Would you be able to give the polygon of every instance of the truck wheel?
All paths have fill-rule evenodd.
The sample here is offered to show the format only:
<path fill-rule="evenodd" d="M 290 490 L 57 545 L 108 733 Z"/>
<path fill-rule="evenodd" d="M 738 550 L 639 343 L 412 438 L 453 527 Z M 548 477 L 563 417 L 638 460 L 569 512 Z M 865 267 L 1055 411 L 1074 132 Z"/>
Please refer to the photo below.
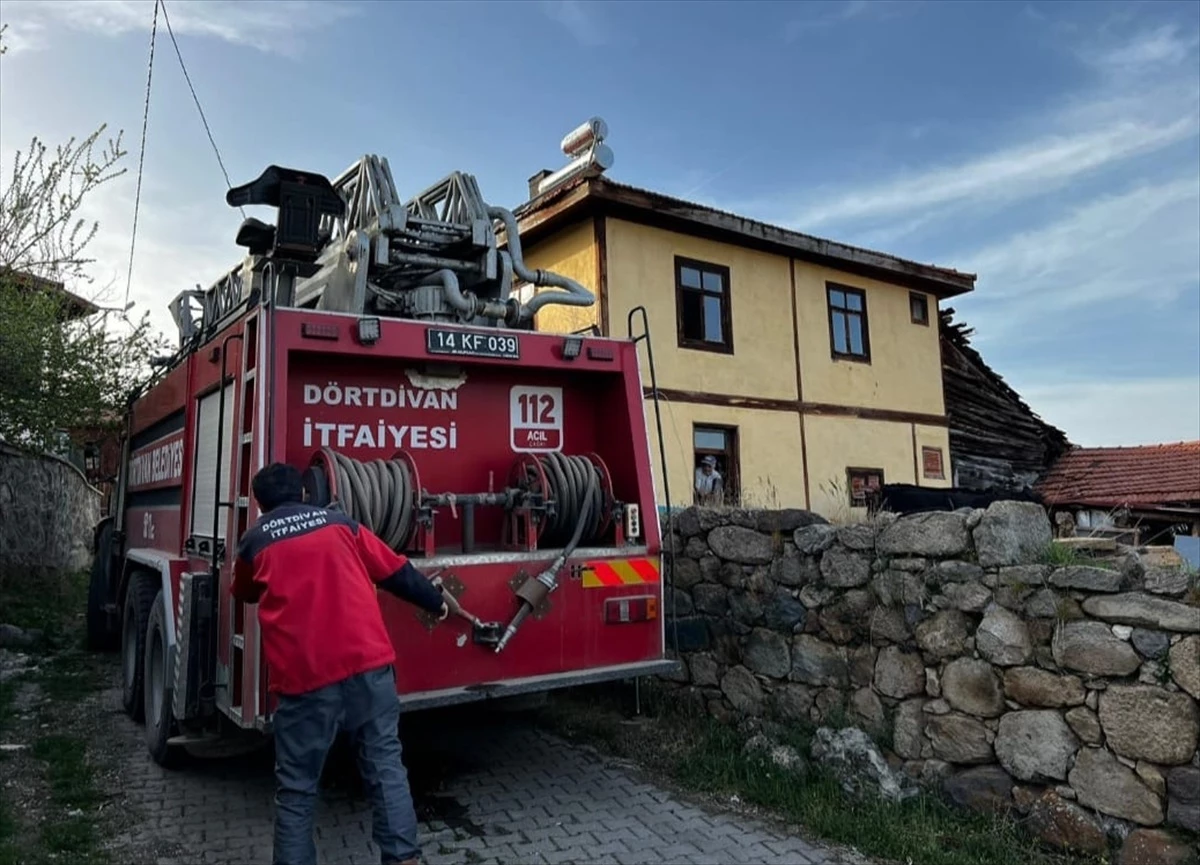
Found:
<path fill-rule="evenodd" d="M 152 577 L 144 573 L 135 573 L 132 577 L 126 594 L 122 619 L 122 653 L 123 707 L 127 715 L 137 722 L 144 720 L 144 671 L 145 637 L 148 620 L 156 592 Z"/>
<path fill-rule="evenodd" d="M 104 608 L 108 598 L 112 568 L 111 543 L 113 531 L 111 521 L 101 528 L 91 569 L 87 601 L 87 612 L 86 619 L 88 648 L 93 651 L 111 652 L 119 646 L 119 635 L 109 614 Z"/>
<path fill-rule="evenodd" d="M 169 739 L 176 733 L 173 715 L 173 659 L 167 644 L 163 598 L 161 588 L 154 599 L 149 615 L 145 634 L 143 666 L 145 679 L 144 692 L 145 739 L 152 758 L 160 765 L 169 768 L 179 765 L 184 755 L 182 748 L 168 744 Z"/>

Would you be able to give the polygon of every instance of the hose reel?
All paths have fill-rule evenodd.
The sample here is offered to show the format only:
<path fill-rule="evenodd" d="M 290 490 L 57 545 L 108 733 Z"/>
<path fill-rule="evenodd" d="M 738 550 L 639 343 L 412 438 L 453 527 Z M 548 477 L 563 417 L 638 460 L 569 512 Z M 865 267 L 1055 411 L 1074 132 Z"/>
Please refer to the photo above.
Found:
<path fill-rule="evenodd" d="M 325 447 L 315 453 L 303 478 L 309 501 L 324 508 L 336 503 L 347 516 L 368 528 L 394 550 L 404 550 L 409 543 L 416 527 L 421 493 L 420 476 L 415 463 L 406 451 L 398 451 L 388 460 L 379 459 L 363 462 Z"/>
<path fill-rule="evenodd" d="M 598 541 L 613 524 L 612 477 L 599 455 L 523 454 L 512 466 L 505 491 L 498 493 L 444 493 L 433 495 L 423 489 L 415 461 L 407 451 L 398 451 L 388 459 L 359 460 L 325 446 L 315 452 L 302 478 L 309 502 L 322 507 L 334 506 L 381 538 L 392 550 L 407 551 L 423 523 L 428 533 L 432 526 L 432 509 L 441 505 L 503 506 L 510 515 L 523 513 L 530 516 L 539 549 L 567 547 L 578 530 L 580 544 Z"/>
<path fill-rule="evenodd" d="M 452 586 L 447 601 L 457 614 L 472 621 L 476 641 L 501 653 L 529 615 L 539 618 L 548 608 L 548 597 L 558 586 L 560 572 L 581 544 L 598 540 L 612 524 L 615 511 L 611 477 L 602 459 L 596 454 L 566 456 L 557 452 L 542 455 L 524 454 L 513 464 L 506 488 L 502 493 L 430 494 L 423 490 L 414 460 L 402 450 L 387 460 L 360 461 L 325 447 L 315 453 L 303 478 L 309 500 L 320 507 L 337 503 L 348 516 L 368 528 L 396 551 L 404 551 L 418 525 L 423 525 L 428 554 L 432 554 L 432 506 L 459 501 L 470 504 L 463 517 L 476 505 L 503 505 L 510 518 L 524 521 L 541 549 L 560 548 L 558 556 L 537 575 L 517 574 L 510 584 L 518 602 L 518 609 L 502 632 L 499 623 L 484 623 L 462 610 Z M 473 531 L 473 521 L 464 520 L 464 535 Z"/>
<path fill-rule="evenodd" d="M 611 527 L 613 498 L 611 476 L 602 459 L 594 453 L 572 456 L 555 452 L 543 455 L 526 454 L 517 460 L 510 473 L 509 486 L 521 491 L 525 499 L 535 498 L 544 503 L 545 510 L 537 527 L 539 546 L 553 548 L 567 546 L 578 526 L 580 516 L 584 516 L 581 542 L 595 542 Z M 590 507 L 583 513 L 590 495 Z"/>

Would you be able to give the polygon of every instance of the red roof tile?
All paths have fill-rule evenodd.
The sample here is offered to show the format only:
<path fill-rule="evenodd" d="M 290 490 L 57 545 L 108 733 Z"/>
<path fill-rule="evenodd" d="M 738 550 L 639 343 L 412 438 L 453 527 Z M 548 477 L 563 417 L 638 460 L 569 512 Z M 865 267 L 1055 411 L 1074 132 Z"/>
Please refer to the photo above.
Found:
<path fill-rule="evenodd" d="M 1109 448 L 1074 448 L 1058 459 L 1036 488 L 1048 504 L 1075 504 L 1107 507 L 1164 505 L 1168 503 L 1200 501 L 1200 440 L 1161 445 Z"/>

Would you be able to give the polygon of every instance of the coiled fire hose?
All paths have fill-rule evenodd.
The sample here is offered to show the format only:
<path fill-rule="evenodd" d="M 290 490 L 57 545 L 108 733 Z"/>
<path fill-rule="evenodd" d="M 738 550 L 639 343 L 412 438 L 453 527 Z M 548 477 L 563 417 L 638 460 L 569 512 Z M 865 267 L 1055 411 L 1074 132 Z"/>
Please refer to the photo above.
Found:
<path fill-rule="evenodd" d="M 583 485 L 570 488 L 582 492 L 578 499 L 571 499 L 579 506 L 570 512 L 576 517 L 574 532 L 564 549 L 548 567 L 535 577 L 526 580 L 516 593 L 521 601 L 521 605 L 495 647 L 496 654 L 502 651 L 525 619 L 558 585 L 558 573 L 575 550 L 588 527 L 592 526 L 593 534 L 602 514 L 602 503 L 599 474 L 589 460 L 579 457 L 562 458 L 560 454 L 551 454 L 563 460 L 582 460 L 590 469 L 583 473 Z M 543 459 L 543 466 L 553 461 L 548 457 Z M 560 507 L 558 514 L 562 514 L 564 508 Z"/>
<path fill-rule="evenodd" d="M 555 452 L 538 458 L 548 483 L 548 498 L 555 503 L 554 514 L 548 515 L 545 527 L 539 540 L 541 545 L 548 547 L 563 546 L 573 537 L 591 540 L 598 534 L 603 520 L 603 492 L 598 469 L 592 461 L 582 456 L 568 456 Z"/>
<path fill-rule="evenodd" d="M 335 473 L 335 484 L 343 511 L 352 519 L 365 526 L 393 549 L 401 549 L 407 541 L 414 524 L 414 494 L 413 481 L 406 463 L 398 459 L 363 462 L 325 448 L 323 453 L 328 471 Z"/>

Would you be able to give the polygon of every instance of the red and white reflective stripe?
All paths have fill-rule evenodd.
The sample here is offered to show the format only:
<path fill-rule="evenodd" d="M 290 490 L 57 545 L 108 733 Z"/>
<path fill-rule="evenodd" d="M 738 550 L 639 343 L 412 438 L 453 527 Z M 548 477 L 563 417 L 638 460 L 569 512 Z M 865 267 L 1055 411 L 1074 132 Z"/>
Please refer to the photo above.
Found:
<path fill-rule="evenodd" d="M 582 575 L 582 584 L 584 588 L 608 588 L 637 585 L 657 584 L 660 580 L 658 562 L 643 558 L 623 560 L 599 560 L 588 562 L 584 567 Z"/>

